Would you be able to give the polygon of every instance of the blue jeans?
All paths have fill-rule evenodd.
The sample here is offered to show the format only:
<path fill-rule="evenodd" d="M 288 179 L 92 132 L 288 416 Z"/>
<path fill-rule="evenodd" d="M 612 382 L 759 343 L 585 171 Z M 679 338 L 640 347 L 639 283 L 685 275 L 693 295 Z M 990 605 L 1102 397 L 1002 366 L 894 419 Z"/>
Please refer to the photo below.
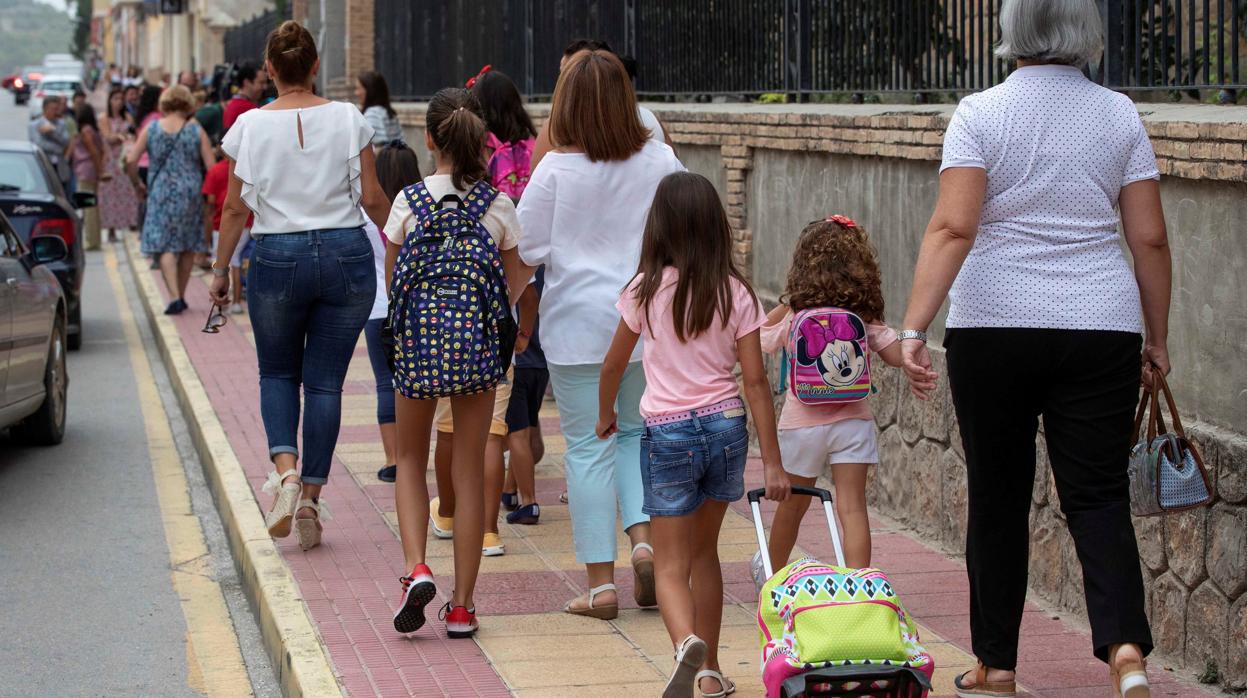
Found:
<path fill-rule="evenodd" d="M 386 353 L 388 349 L 381 344 L 380 331 L 386 318 L 376 318 L 367 321 L 364 330 L 369 358 L 376 383 L 377 399 L 376 417 L 379 425 L 395 423 L 395 391 L 393 383 L 393 376 Z"/>
<path fill-rule="evenodd" d="M 298 457 L 297 436 L 300 419 L 300 385 L 306 401 L 303 412 L 303 482 L 316 485 L 326 483 L 340 426 L 342 386 L 353 351 L 373 305 L 376 281 L 371 246 L 362 228 L 320 230 L 258 236 L 248 271 L 248 301 L 259 365 L 261 408 L 271 458 L 286 452 Z"/>
<path fill-rule="evenodd" d="M 693 413 L 684 421 L 647 427 L 641 442 L 641 471 L 644 484 L 644 513 L 653 516 L 683 516 L 693 513 L 708 499 L 726 502 L 738 501 L 744 494 L 744 475 L 749 443 L 746 417 L 740 408 L 699 417 Z"/>
<path fill-rule="evenodd" d="M 619 432 L 607 439 L 599 439 L 595 432 L 598 410 L 598 393 L 601 364 L 577 365 L 549 365 L 550 382 L 553 387 L 560 416 L 561 429 L 566 442 L 565 470 L 576 559 L 582 564 L 612 562 L 616 559 L 616 523 L 617 511 L 625 530 L 638 523 L 647 523 L 649 519 L 642 511 L 643 496 L 639 464 L 641 435 L 645 427 L 639 411 L 640 400 L 645 388 L 645 378 L 641 363 L 637 362 L 627 366 L 616 401 Z"/>

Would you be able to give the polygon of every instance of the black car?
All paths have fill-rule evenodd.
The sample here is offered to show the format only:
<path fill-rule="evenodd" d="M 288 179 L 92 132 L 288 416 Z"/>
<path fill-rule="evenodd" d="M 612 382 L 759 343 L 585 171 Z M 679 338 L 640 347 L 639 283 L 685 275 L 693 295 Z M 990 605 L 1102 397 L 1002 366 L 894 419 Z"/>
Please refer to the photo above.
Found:
<path fill-rule="evenodd" d="M 26 67 L 20 72 L 10 88 L 14 96 L 15 105 L 21 105 L 26 104 L 29 100 L 34 84 L 40 81 L 43 77 L 44 69 L 40 67 Z"/>
<path fill-rule="evenodd" d="M 9 428 L 12 436 L 34 444 L 49 445 L 60 443 L 65 431 L 68 378 L 66 370 L 66 336 L 67 303 L 60 283 L 48 266 L 65 259 L 68 250 L 63 241 L 57 236 L 36 236 L 28 246 L 18 235 L 6 217 L 0 213 L 0 429 Z"/>
<path fill-rule="evenodd" d="M 82 236 L 82 221 L 76 209 L 95 205 L 95 194 L 79 192 L 71 197 L 66 194 L 49 160 L 36 146 L 24 141 L 0 140 L 0 211 L 6 216 L 23 243 L 29 247 L 32 237 L 57 236 L 66 244 L 67 256 L 48 265 L 62 285 L 67 305 L 67 345 L 72 351 L 80 348 L 82 337 L 80 294 L 85 266 Z"/>

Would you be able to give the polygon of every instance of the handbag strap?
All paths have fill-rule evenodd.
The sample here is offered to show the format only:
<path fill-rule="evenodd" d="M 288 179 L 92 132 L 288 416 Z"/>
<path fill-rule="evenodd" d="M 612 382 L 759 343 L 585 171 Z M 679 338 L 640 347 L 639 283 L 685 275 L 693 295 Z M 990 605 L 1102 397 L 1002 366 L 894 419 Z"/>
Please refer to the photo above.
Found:
<path fill-rule="evenodd" d="M 149 186 L 155 182 L 159 174 L 177 146 L 177 140 L 183 130 L 190 121 L 188 117 L 171 137 L 171 142 L 169 147 L 164 153 L 157 167 L 149 168 Z M 157 130 L 162 130 L 159 126 L 159 120 L 154 120 L 151 125 Z"/>
<path fill-rule="evenodd" d="M 1169 413 L 1173 422 L 1174 432 L 1185 440 L 1185 434 L 1180 419 L 1180 415 L 1171 391 L 1164 376 L 1159 370 L 1154 367 L 1153 373 L 1154 379 L 1159 387 L 1158 393 L 1163 393 Z M 1158 419 L 1163 426 L 1163 419 L 1158 413 Z"/>

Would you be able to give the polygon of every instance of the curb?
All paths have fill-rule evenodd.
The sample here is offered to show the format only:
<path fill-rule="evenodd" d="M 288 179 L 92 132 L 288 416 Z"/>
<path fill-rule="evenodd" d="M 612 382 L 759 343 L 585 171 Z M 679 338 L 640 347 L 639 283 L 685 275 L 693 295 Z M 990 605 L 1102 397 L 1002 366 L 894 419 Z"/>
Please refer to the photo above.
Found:
<path fill-rule="evenodd" d="M 147 266 L 130 235 L 125 237 L 126 258 L 176 395 L 182 409 L 228 538 L 244 591 L 257 618 L 264 644 L 285 697 L 344 696 L 294 579 L 266 529 L 256 497 L 216 415 L 201 382 L 170 319 L 157 311 L 164 301 L 150 275 L 143 273 Z"/>

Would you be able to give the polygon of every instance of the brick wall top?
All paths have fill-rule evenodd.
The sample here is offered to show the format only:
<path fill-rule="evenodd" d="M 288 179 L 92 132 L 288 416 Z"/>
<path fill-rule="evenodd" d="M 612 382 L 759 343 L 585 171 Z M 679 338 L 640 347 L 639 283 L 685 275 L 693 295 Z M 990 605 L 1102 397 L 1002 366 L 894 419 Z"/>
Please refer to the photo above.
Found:
<path fill-rule="evenodd" d="M 660 118 L 674 143 L 679 144 L 723 146 L 819 152 L 837 154 L 940 161 L 943 134 L 954 105 L 701 104 L 685 103 L 646 103 Z M 1139 104 L 1138 108 L 1151 137 L 1161 175 L 1198 179 L 1247 181 L 1247 106 L 1224 107 L 1201 105 Z M 425 103 L 395 104 L 405 125 L 423 127 Z M 529 109 L 540 121 L 548 111 L 548 104 L 533 104 Z"/>

